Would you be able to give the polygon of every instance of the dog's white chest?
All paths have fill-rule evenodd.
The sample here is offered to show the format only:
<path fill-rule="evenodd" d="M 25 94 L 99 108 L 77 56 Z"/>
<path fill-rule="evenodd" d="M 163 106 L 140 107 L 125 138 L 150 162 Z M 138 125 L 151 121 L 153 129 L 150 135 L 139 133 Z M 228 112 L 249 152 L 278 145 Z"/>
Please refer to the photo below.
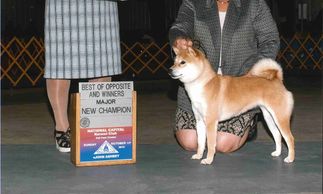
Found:
<path fill-rule="evenodd" d="M 206 113 L 207 104 L 206 104 L 203 90 L 201 87 L 193 86 L 189 87 L 186 88 L 186 89 L 190 98 L 192 104 L 192 108 L 193 108 L 195 114 L 199 114 L 200 116 L 204 117 L 204 116 Z M 198 115 L 194 115 L 196 116 Z"/>

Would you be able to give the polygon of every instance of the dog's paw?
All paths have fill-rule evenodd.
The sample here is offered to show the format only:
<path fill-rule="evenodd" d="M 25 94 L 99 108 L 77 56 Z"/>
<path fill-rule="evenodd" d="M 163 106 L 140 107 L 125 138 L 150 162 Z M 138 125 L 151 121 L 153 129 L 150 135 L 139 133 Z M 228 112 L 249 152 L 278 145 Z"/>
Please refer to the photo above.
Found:
<path fill-rule="evenodd" d="M 281 151 L 277 151 L 277 150 L 273 152 L 272 151 L 271 156 L 276 157 L 277 157 L 281 155 Z"/>
<path fill-rule="evenodd" d="M 193 159 L 198 160 L 202 158 L 202 155 L 200 154 L 195 154 L 190 158 Z"/>
<path fill-rule="evenodd" d="M 291 163 L 295 160 L 290 158 L 291 157 L 286 157 L 284 160 L 285 163 Z"/>
<path fill-rule="evenodd" d="M 209 165 L 212 164 L 213 160 L 214 159 L 210 159 L 206 158 L 202 160 L 201 159 L 201 164 L 205 165 Z"/>

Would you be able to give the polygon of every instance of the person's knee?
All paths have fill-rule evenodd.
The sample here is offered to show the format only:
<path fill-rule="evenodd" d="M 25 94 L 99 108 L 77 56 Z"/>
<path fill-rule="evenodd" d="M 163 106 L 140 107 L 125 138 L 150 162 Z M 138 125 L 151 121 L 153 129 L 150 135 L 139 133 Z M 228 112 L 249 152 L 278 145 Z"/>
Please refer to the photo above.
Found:
<path fill-rule="evenodd" d="M 231 144 L 233 143 L 217 143 L 216 149 L 218 152 L 225 153 L 229 153 L 234 151 L 237 149 L 233 149 L 236 147 Z"/>
<path fill-rule="evenodd" d="M 192 143 L 193 142 L 181 141 L 183 142 L 179 142 L 179 143 L 183 149 L 187 150 L 188 151 L 196 151 L 197 149 L 197 145 Z"/>
<path fill-rule="evenodd" d="M 217 141 L 216 150 L 223 153 L 229 153 L 234 151 L 238 149 L 239 147 L 239 143 L 234 136 L 234 138 L 233 138 L 229 136 L 225 135 L 224 135 L 217 139 Z"/>
<path fill-rule="evenodd" d="M 186 130 L 182 129 L 184 130 L 180 130 L 175 133 L 176 138 L 178 143 L 179 143 L 182 148 L 188 151 L 196 151 L 197 149 L 197 138 L 196 131 L 194 130 Z"/>

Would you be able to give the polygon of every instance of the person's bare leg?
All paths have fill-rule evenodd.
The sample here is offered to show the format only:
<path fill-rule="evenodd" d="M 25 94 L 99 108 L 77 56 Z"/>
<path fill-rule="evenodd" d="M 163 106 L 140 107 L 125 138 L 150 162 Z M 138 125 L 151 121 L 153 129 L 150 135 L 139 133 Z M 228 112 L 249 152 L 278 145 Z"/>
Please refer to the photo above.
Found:
<path fill-rule="evenodd" d="M 240 148 L 245 142 L 248 136 L 248 133 L 249 129 L 247 129 L 242 137 L 237 136 L 229 133 L 223 132 L 218 132 L 217 139 L 217 151 L 224 153 L 227 153 L 232 152 Z M 175 136 L 177 140 L 180 145 L 184 149 L 188 151 L 196 151 L 197 147 L 197 135 L 196 130 L 192 129 L 183 129 L 176 131 Z"/>
<path fill-rule="evenodd" d="M 224 132 L 218 132 L 217 143 L 217 151 L 224 153 L 228 153 L 233 152 L 239 149 L 245 143 L 248 136 L 249 129 L 247 129 L 242 137 L 232 134 Z"/>
<path fill-rule="evenodd" d="M 99 78 L 94 78 L 89 80 L 89 82 L 111 82 L 112 81 L 112 77 L 101 77 Z"/>
<path fill-rule="evenodd" d="M 63 131 L 65 132 L 69 127 L 68 115 L 67 111 L 68 107 L 69 95 L 70 84 L 70 80 L 46 79 L 46 83 L 47 89 L 47 94 L 54 114 L 55 124 L 55 129 L 58 131 Z"/>
<path fill-rule="evenodd" d="M 196 151 L 197 149 L 197 134 L 196 130 L 192 129 L 183 129 L 176 131 L 175 136 L 177 140 L 180 145 L 184 149 L 188 151 Z"/>

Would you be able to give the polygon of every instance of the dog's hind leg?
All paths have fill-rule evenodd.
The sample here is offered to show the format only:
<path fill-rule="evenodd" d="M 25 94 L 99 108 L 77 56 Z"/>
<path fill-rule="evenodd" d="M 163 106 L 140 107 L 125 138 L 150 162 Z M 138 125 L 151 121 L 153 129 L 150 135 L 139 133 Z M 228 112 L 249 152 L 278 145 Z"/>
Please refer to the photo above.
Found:
<path fill-rule="evenodd" d="M 276 151 L 272 152 L 272 156 L 279 156 L 281 153 L 281 136 L 283 136 L 288 148 L 288 155 L 284 160 L 284 162 L 289 163 L 293 162 L 295 157 L 294 138 L 291 132 L 290 127 L 290 119 L 291 111 L 287 109 L 288 112 L 284 112 L 284 113 L 278 111 L 278 110 L 270 112 L 265 108 L 261 106 L 261 109 L 263 112 L 264 117 L 269 128 L 273 135 L 276 145 Z"/>
<path fill-rule="evenodd" d="M 278 117 L 278 122 L 280 126 L 279 126 L 281 130 L 280 131 L 287 145 L 288 149 L 288 155 L 284 160 L 284 162 L 289 163 L 293 162 L 295 158 L 295 151 L 294 142 L 294 138 L 291 132 L 290 127 L 290 117 L 286 116 L 284 117 Z"/>
<path fill-rule="evenodd" d="M 270 154 L 275 157 L 280 156 L 281 152 L 282 142 L 281 138 L 281 134 L 274 120 L 274 119 L 269 111 L 264 107 L 260 107 L 262 111 L 264 118 L 269 129 L 273 136 L 275 142 L 276 148 L 276 150 L 275 151 Z"/>
<path fill-rule="evenodd" d="M 295 149 L 294 138 L 291 132 L 290 121 L 292 113 L 293 106 L 294 102 L 292 93 L 291 92 L 287 92 L 285 96 L 285 102 L 281 105 L 283 106 L 284 105 L 286 111 L 283 112 L 278 110 L 278 114 L 281 114 L 278 116 L 277 114 L 277 118 L 279 123 L 280 131 L 287 145 L 288 149 L 288 155 L 284 160 L 284 162 L 289 163 L 293 162 L 295 158 Z"/>

